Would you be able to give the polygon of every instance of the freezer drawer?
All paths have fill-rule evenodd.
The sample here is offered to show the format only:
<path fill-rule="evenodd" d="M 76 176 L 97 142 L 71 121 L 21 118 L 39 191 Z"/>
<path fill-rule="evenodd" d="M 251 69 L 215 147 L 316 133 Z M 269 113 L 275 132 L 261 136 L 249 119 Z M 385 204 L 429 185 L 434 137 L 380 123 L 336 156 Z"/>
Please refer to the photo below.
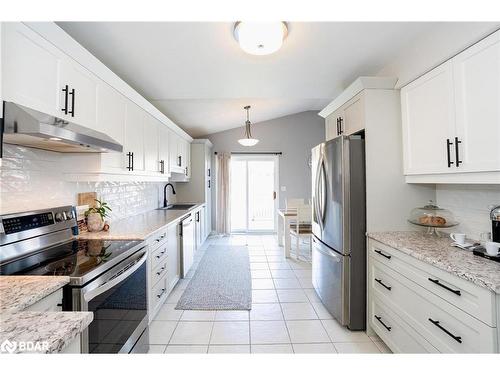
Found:
<path fill-rule="evenodd" d="M 349 325 L 348 312 L 348 286 L 346 280 L 348 280 L 349 256 L 343 256 L 335 252 L 320 242 L 317 238 L 313 237 L 312 262 L 312 279 L 313 285 L 324 306 L 342 325 Z"/>

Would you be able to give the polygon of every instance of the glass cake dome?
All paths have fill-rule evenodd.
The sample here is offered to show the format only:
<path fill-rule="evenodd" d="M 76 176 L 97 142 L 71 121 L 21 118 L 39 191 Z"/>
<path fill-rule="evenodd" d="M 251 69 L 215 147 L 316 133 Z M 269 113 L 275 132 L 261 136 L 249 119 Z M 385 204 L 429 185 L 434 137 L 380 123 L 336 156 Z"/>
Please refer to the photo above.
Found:
<path fill-rule="evenodd" d="M 409 222 L 416 225 L 426 227 L 428 227 L 427 234 L 440 236 L 437 230 L 439 228 L 449 228 L 459 224 L 451 211 L 437 206 L 431 199 L 426 206 L 414 208 L 410 213 Z"/>

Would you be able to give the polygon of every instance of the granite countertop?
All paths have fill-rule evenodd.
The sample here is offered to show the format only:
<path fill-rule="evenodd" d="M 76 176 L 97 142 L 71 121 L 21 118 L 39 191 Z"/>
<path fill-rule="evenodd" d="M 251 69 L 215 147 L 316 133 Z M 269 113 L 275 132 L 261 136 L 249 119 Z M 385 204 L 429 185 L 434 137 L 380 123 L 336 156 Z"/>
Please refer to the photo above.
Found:
<path fill-rule="evenodd" d="M 0 350 L 1 352 L 12 353 L 30 352 L 31 353 L 57 353 L 62 350 L 78 336 L 93 320 L 93 312 L 45 312 L 21 311 L 19 312 L 8 312 L 0 315 L 0 343 L 4 343 L 9 340 L 9 345 L 3 344 Z M 34 350 L 24 350 L 19 344 L 27 345 L 28 342 L 34 344 Z"/>
<path fill-rule="evenodd" d="M 154 210 L 141 214 L 132 216 L 128 218 L 111 222 L 109 231 L 93 232 L 84 232 L 79 234 L 77 238 L 84 239 L 122 240 L 144 240 L 155 232 L 159 230 L 163 227 L 178 220 L 192 211 L 198 208 L 205 203 L 176 203 L 179 204 L 194 204 L 195 206 L 188 210 Z"/>
<path fill-rule="evenodd" d="M 477 256 L 473 255 L 472 251 L 465 250 L 452 246 L 452 242 L 447 236 L 439 238 L 427 235 L 423 232 L 376 232 L 366 234 L 369 237 L 413 257 L 475 284 L 488 289 L 500 295 L 500 263 Z"/>
<path fill-rule="evenodd" d="M 20 311 L 32 305 L 61 288 L 65 285 L 69 283 L 70 279 L 68 276 L 0 276 L 0 313 Z"/>
<path fill-rule="evenodd" d="M 0 352 L 13 353 L 18 353 L 26 351 L 20 345 L 28 342 L 34 344 L 35 353 L 53 353 L 61 351 L 77 337 L 93 320 L 93 312 L 64 312 L 50 311 L 44 312 L 22 311 L 66 285 L 70 281 L 69 277 L 63 276 L 0 276 Z M 28 352 L 32 352 L 29 347 Z"/>

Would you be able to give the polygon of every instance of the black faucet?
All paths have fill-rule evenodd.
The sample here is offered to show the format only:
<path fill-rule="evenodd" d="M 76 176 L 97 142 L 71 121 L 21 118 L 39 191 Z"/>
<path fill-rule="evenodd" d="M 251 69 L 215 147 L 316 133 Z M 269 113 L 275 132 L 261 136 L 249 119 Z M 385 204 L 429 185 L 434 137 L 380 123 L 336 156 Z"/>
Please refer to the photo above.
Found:
<path fill-rule="evenodd" d="M 167 192 L 167 188 L 169 185 L 172 189 L 172 193 L 175 195 L 176 194 L 174 186 L 170 183 L 167 183 L 164 188 L 164 200 L 163 207 L 166 208 L 168 204 L 166 190 Z"/>

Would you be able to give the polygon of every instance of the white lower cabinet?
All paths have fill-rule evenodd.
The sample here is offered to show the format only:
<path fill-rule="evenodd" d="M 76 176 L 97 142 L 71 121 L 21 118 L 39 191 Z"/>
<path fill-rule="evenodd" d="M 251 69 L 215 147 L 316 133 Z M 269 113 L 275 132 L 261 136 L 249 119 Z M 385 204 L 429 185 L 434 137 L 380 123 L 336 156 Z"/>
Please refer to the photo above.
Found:
<path fill-rule="evenodd" d="M 180 250 L 178 240 L 178 221 L 163 228 L 147 239 L 149 250 L 149 281 L 149 320 L 153 320 L 168 296 L 179 280 L 179 262 Z"/>
<path fill-rule="evenodd" d="M 456 353 L 498 353 L 498 339 L 496 305 L 496 295 L 492 292 L 461 279 L 408 256 L 392 248 L 370 239 L 369 244 L 368 291 L 368 323 L 394 352 L 410 353 L 431 352 Z"/>
<path fill-rule="evenodd" d="M 47 296 L 26 308 L 24 311 L 32 311 L 47 312 L 51 311 L 53 312 L 58 311 L 62 311 L 62 302 L 63 296 L 62 289 L 60 289 Z"/>

